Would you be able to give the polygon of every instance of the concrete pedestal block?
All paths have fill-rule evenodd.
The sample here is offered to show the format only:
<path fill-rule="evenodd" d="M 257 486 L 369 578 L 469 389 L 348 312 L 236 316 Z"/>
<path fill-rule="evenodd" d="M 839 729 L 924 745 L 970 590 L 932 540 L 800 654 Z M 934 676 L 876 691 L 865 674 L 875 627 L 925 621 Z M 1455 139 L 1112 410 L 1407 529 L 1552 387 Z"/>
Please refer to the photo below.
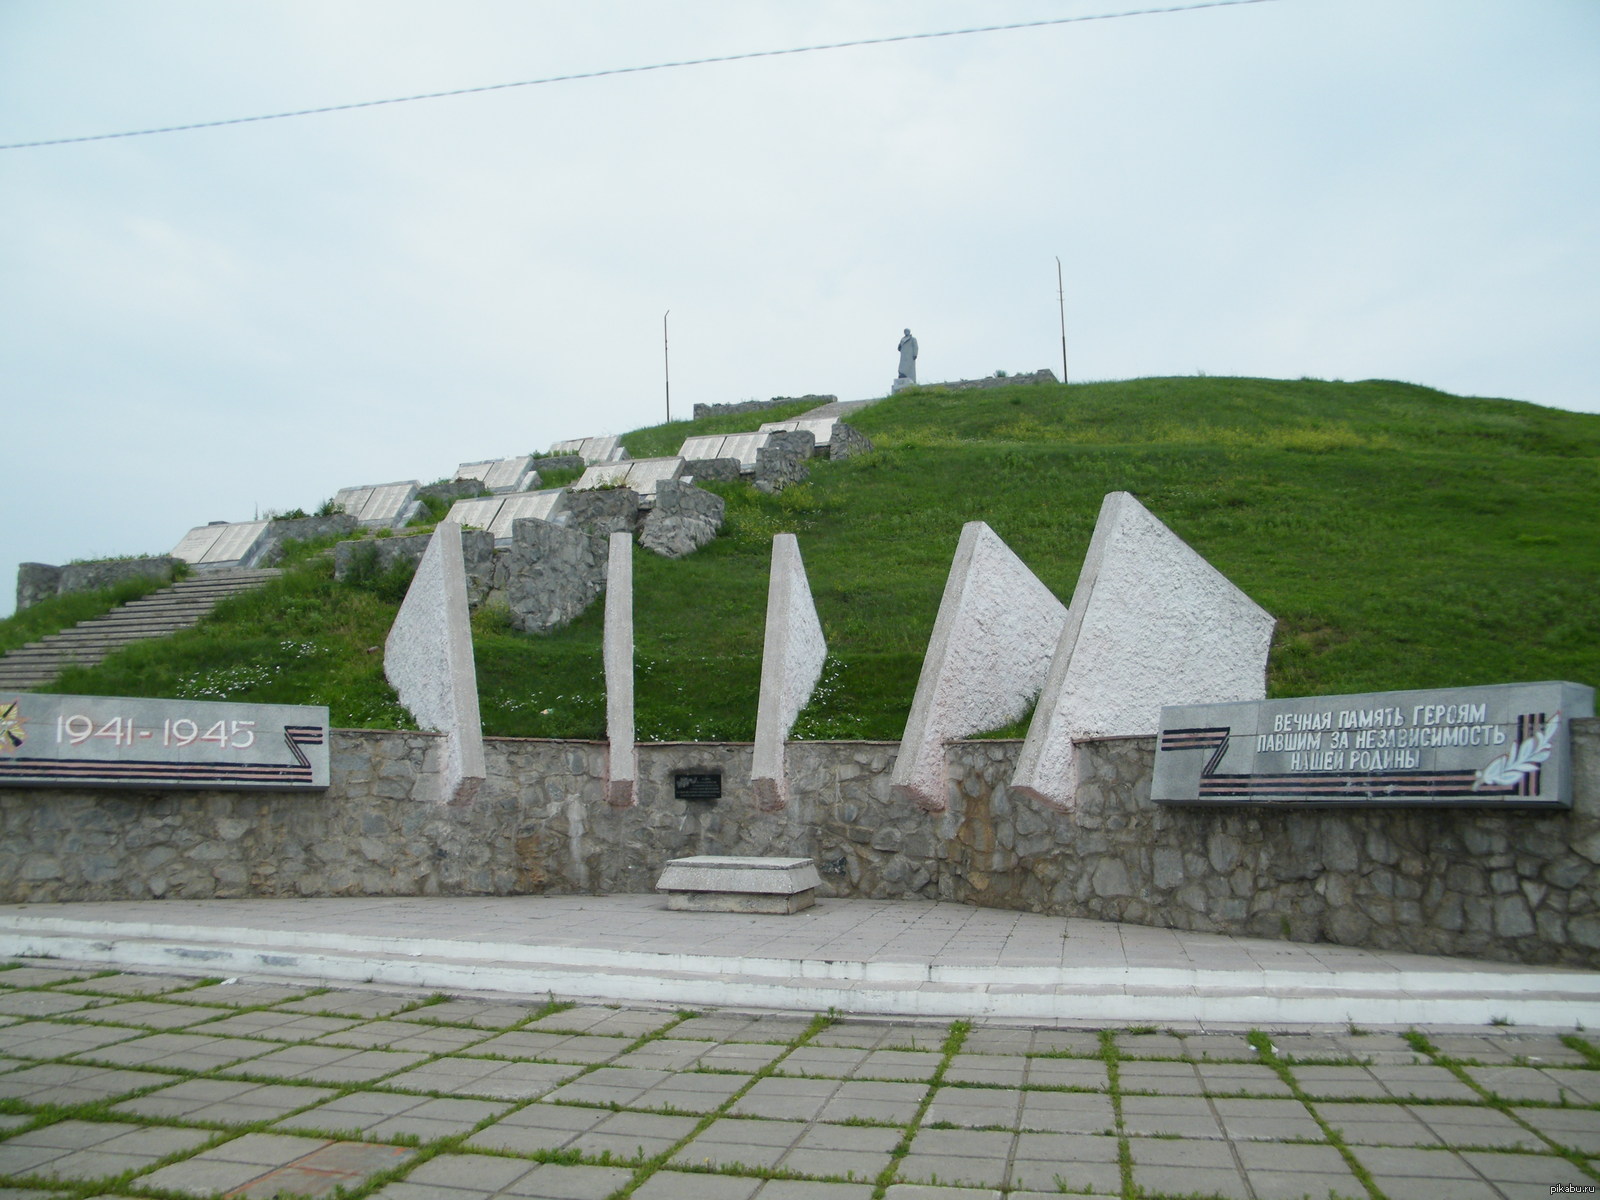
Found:
<path fill-rule="evenodd" d="M 811 858 L 724 856 L 696 856 L 668 861 L 655 888 L 666 895 L 669 909 L 680 911 L 702 911 L 788 914 L 812 906 L 820 879 Z"/>

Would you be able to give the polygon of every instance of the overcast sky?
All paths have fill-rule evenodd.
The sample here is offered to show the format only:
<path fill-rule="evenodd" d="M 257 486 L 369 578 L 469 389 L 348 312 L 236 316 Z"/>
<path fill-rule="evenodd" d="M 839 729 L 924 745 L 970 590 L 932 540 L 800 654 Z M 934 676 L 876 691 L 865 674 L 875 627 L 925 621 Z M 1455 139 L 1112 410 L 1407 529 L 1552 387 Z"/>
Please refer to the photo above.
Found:
<path fill-rule="evenodd" d="M 662 316 L 669 309 L 672 414 L 688 417 L 692 404 L 813 393 L 860 399 L 888 391 L 902 327 L 919 336 L 923 382 L 1061 367 L 1055 258 L 1063 265 L 1070 374 L 1074 380 L 1185 373 L 1401 379 L 1459 392 L 1600 412 L 1600 4 L 1592 0 L 1273 0 L 630 74 L 187 132 L 0 151 L 0 465 L 11 506 L 0 532 L 0 613 L 10 612 L 16 563 L 169 551 L 192 525 L 319 503 L 345 485 L 448 476 L 459 462 L 547 448 L 555 439 L 619 431 L 664 420 Z M 1123 11 L 1164 0 L 689 0 L 669 6 L 636 0 L 0 0 L 0 143 L 92 135 L 753 51 Z"/>

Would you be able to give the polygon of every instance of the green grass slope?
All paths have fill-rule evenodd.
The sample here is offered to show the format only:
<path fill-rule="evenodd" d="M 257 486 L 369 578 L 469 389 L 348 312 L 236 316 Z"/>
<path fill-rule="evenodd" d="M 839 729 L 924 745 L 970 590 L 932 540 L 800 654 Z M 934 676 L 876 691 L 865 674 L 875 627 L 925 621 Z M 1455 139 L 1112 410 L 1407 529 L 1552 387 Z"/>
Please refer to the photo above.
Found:
<path fill-rule="evenodd" d="M 797 737 L 899 737 L 962 523 L 984 519 L 1064 602 L 1070 598 L 1104 493 L 1126 489 L 1279 620 L 1269 672 L 1269 693 L 1284 696 L 1562 678 L 1593 684 L 1600 676 L 1600 418 L 1384 381 L 1340 383 L 1199 377 L 1072 385 L 1023 385 L 976 392 L 907 391 L 852 417 L 878 452 L 839 463 L 814 463 L 812 483 L 766 498 L 744 484 L 711 485 L 729 501 L 725 533 L 697 555 L 674 562 L 635 552 L 638 736 L 643 740 L 751 738 L 754 728 L 771 535 L 796 533 L 831 653 L 821 688 L 797 727 Z M 312 558 L 273 587 L 233 602 L 208 625 L 60 680 L 57 690 L 329 704 L 336 724 L 390 726 L 407 722 L 382 680 L 379 647 L 404 587 L 404 578 L 336 585 L 325 562 Z M 485 732 L 515 736 L 600 737 L 604 719 L 600 667 L 601 605 L 551 635 L 519 635 L 492 611 L 474 618 Z M 670 451 L 689 433 L 755 427 L 765 414 L 644 429 L 625 438 L 634 456 Z"/>

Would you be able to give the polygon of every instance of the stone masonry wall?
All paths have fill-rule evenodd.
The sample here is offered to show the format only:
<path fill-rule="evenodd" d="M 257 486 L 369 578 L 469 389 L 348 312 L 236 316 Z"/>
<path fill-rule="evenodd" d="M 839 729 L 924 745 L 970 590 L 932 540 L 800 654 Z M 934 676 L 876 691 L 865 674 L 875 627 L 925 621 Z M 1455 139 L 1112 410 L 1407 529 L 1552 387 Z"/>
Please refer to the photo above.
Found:
<path fill-rule="evenodd" d="M 775 397 L 766 401 L 755 400 L 722 404 L 712 404 L 696 403 L 693 408 L 693 420 L 699 420 L 713 416 L 737 415 L 767 410 L 801 401 L 811 402 L 817 407 L 838 401 L 836 395 L 809 395 L 798 397 Z"/>
<path fill-rule="evenodd" d="M 20 611 L 40 601 L 58 595 L 96 590 L 114 585 L 129 579 L 148 578 L 170 583 L 182 561 L 168 555 L 67 564 L 63 566 L 37 563 L 21 563 L 18 571 L 15 609 Z"/>
<path fill-rule="evenodd" d="M 1576 803 L 1571 812 L 1401 809 L 1326 810 L 1173 808 L 1148 801 L 1154 738 L 1113 739 L 1084 745 L 1079 811 L 1068 817 L 1009 794 L 1006 787 L 1020 742 L 958 742 L 949 747 L 948 811 L 933 818 L 891 794 L 895 743 L 789 743 L 789 807 L 776 815 L 759 811 L 750 793 L 751 748 L 748 744 L 652 743 L 639 746 L 639 805 L 617 810 L 604 803 L 605 744 L 488 738 L 487 779 L 473 805 L 452 810 L 412 798 L 439 735 L 337 730 L 332 737 L 332 785 L 326 793 L 0 790 L 0 901 L 327 895 L 515 894 L 649 891 L 667 859 L 694 854 L 783 854 L 815 857 L 828 897 L 935 899 L 1168 927 L 1600 968 L 1600 721 L 1573 722 Z M 722 772 L 725 796 L 715 803 L 674 800 L 671 775 L 678 770 Z"/>

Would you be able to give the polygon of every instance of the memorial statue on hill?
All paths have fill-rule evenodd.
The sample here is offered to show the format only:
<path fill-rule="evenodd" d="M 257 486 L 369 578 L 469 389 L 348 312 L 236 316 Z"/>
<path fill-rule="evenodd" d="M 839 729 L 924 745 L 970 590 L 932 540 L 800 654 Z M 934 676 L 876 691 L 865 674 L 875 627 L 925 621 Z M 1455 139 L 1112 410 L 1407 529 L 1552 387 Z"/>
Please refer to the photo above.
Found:
<path fill-rule="evenodd" d="M 918 352 L 918 342 L 907 327 L 898 344 L 899 360 L 898 376 L 891 390 L 895 392 L 916 384 L 916 360 Z"/>

